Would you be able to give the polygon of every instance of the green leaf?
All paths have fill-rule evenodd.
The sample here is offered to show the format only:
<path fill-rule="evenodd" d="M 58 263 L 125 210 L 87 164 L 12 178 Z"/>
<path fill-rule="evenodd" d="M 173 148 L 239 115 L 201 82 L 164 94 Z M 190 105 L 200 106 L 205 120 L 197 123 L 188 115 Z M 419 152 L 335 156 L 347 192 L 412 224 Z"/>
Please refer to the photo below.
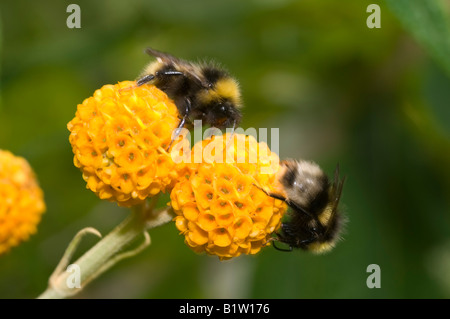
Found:
<path fill-rule="evenodd" d="M 450 76 L 450 26 L 448 13 L 446 13 L 442 0 L 386 0 L 387 5 L 402 23 L 405 27 L 441 66 L 445 69 L 446 73 Z"/>
<path fill-rule="evenodd" d="M 0 16 L 0 61 L 2 61 L 2 34 L 2 21 Z M 2 104 L 1 93 L 2 83 L 1 78 L 1 74 L 0 75 L 0 112 L 2 109 Z M 1 69 L 0 68 L 0 73 L 1 73 Z"/>

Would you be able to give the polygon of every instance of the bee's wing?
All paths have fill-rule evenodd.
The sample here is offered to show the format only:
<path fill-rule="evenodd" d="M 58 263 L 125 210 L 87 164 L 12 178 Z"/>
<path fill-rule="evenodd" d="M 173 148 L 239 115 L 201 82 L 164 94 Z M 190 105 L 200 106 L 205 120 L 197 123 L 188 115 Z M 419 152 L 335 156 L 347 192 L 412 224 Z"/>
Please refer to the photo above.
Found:
<path fill-rule="evenodd" d="M 150 48 L 146 48 L 145 52 L 150 55 L 155 57 L 159 61 L 157 62 L 173 65 L 181 70 L 185 70 L 185 73 L 189 73 L 189 77 L 190 77 L 195 81 L 197 81 L 199 85 L 203 86 L 207 85 L 204 80 L 199 76 L 199 72 L 198 68 L 189 62 L 179 59 L 175 57 L 170 54 L 163 52 Z"/>
<path fill-rule="evenodd" d="M 343 186 L 345 181 L 345 177 L 344 177 L 341 179 L 340 180 L 339 173 L 339 164 L 338 164 L 335 171 L 335 175 L 333 183 L 334 197 L 334 202 L 335 208 L 337 207 L 342 193 Z"/>
<path fill-rule="evenodd" d="M 148 54 L 155 57 L 158 61 L 162 63 L 173 64 L 179 64 L 182 62 L 179 59 L 167 53 L 163 52 L 150 48 L 146 48 L 145 51 Z"/>
<path fill-rule="evenodd" d="M 333 220 L 337 212 L 338 206 L 341 196 L 345 180 L 345 176 L 341 179 L 340 180 L 339 173 L 340 169 L 338 164 L 335 170 L 335 174 L 333 183 L 332 187 L 333 197 L 333 206 L 331 214 L 328 220 L 330 221 Z M 328 228 L 327 230 L 327 231 L 331 228 Z"/>

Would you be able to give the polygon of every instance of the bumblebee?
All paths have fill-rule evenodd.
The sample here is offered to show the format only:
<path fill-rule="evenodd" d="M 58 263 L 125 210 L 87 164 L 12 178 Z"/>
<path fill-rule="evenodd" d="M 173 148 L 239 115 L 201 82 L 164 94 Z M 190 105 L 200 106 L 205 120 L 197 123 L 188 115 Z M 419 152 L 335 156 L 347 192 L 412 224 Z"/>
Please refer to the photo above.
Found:
<path fill-rule="evenodd" d="M 229 127 L 235 129 L 240 122 L 242 116 L 240 110 L 242 106 L 241 99 L 241 95 L 238 83 L 228 72 L 211 63 L 193 63 L 176 58 L 172 55 L 149 48 L 144 52 L 155 57 L 156 61 L 152 62 L 146 67 L 137 81 L 138 86 L 148 83 L 153 84 L 168 95 L 173 100 L 178 109 L 181 119 L 177 129 L 181 129 L 186 124 L 192 124 L 194 120 L 202 120 L 203 124 L 207 124 L 222 129 Z"/>
<path fill-rule="evenodd" d="M 292 251 L 295 247 L 315 253 L 323 253 L 332 249 L 340 238 L 340 235 L 345 218 L 338 209 L 339 200 L 341 196 L 345 178 L 339 179 L 339 165 L 335 171 L 334 179 L 332 183 L 316 163 L 305 161 L 286 160 L 282 162 L 277 178 L 283 194 L 265 192 L 270 196 L 285 201 L 291 209 L 288 216 L 288 221 L 281 224 L 281 230 L 273 240 L 288 244 L 289 250 L 274 246 L 277 250 Z"/>

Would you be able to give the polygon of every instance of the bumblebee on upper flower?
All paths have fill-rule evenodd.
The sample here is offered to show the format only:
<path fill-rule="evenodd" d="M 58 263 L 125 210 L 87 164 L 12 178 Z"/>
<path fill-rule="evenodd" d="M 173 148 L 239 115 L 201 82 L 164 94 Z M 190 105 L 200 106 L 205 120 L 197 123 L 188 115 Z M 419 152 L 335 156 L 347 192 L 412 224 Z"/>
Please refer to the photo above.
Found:
<path fill-rule="evenodd" d="M 239 125 L 242 116 L 240 110 L 242 106 L 241 95 L 238 83 L 227 71 L 212 63 L 195 63 L 182 60 L 168 54 L 147 47 L 146 52 L 150 55 L 156 57 L 156 61 L 149 64 L 145 69 L 137 81 L 137 85 L 142 85 L 146 83 L 152 84 L 168 94 L 168 95 L 175 103 L 181 118 L 177 128 L 183 127 L 187 123 L 193 123 L 193 120 L 202 120 L 203 124 L 211 125 L 220 129 L 231 127 L 234 129 Z"/>

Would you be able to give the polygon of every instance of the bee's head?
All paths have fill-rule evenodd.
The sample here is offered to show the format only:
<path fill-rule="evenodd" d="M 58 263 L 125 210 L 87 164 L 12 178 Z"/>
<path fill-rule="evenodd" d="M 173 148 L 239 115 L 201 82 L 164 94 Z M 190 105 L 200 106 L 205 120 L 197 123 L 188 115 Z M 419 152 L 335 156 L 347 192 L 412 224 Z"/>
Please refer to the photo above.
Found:
<path fill-rule="evenodd" d="M 241 100 L 241 93 L 237 81 L 226 73 L 225 71 L 215 68 L 205 68 L 203 71 L 203 75 L 207 80 L 208 84 L 205 90 L 201 91 L 197 96 L 198 102 L 203 105 L 202 109 L 204 113 L 203 117 L 205 121 L 213 126 L 221 129 L 229 127 L 235 127 L 240 123 L 241 115 L 240 109 L 242 105 Z"/>
<path fill-rule="evenodd" d="M 229 127 L 235 128 L 239 123 L 241 119 L 241 112 L 238 110 L 233 102 L 227 99 L 221 99 L 215 103 L 211 103 L 209 107 L 205 111 L 205 118 L 206 122 L 217 128 L 222 129 Z"/>

